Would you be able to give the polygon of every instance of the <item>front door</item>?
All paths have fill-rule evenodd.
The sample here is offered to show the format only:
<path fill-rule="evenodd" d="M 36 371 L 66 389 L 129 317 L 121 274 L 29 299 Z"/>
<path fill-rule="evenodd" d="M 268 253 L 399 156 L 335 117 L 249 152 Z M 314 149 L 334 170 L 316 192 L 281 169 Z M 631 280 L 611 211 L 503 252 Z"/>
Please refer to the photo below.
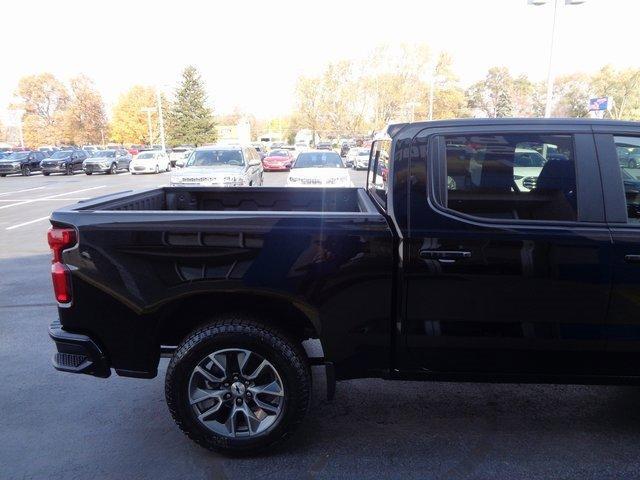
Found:
<path fill-rule="evenodd" d="M 412 160 L 413 184 L 410 194 L 410 231 L 405 250 L 406 266 L 404 272 L 406 297 L 405 332 L 411 359 L 424 370 L 433 372 L 505 374 L 598 374 L 606 344 L 602 331 L 611 287 L 610 236 L 604 220 L 601 187 L 592 135 L 583 127 L 568 128 L 565 123 L 560 131 L 531 127 L 456 129 L 445 135 L 417 137 Z"/>

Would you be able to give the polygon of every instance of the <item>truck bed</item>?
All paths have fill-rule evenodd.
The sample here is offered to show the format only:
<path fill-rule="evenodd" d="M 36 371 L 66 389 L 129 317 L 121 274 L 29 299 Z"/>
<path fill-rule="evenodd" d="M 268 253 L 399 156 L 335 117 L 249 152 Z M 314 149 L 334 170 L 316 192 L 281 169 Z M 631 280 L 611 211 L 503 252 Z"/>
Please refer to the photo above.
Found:
<path fill-rule="evenodd" d="M 324 352 L 339 360 L 347 358 L 353 353 L 342 349 L 344 342 L 357 345 L 365 330 L 380 339 L 362 353 L 372 358 L 372 369 L 383 368 L 387 340 L 382 333 L 387 328 L 393 288 L 394 242 L 393 230 L 363 189 L 267 188 L 216 188 L 165 187 L 139 192 L 121 192 L 85 201 L 53 211 L 51 223 L 58 227 L 73 227 L 77 233 L 77 246 L 63 251 L 63 258 L 71 273 L 72 304 L 59 309 L 61 327 L 70 332 L 82 332 L 102 342 L 110 365 L 121 375 L 151 377 L 156 375 L 161 345 L 176 345 L 195 319 L 222 311 L 235 303 L 253 305 L 263 313 L 280 305 L 291 318 L 304 318 L 312 338 L 322 338 Z M 374 320 L 375 326 L 360 326 L 360 317 Z M 170 328 L 166 323 L 170 317 L 176 319 Z"/>
<path fill-rule="evenodd" d="M 138 192 L 127 191 L 96 198 L 78 204 L 72 210 L 87 211 L 186 211 L 214 212 L 237 211 L 257 212 L 261 211 L 280 212 L 323 212 L 376 213 L 375 207 L 363 189 L 351 188 L 320 189 L 310 188 L 203 188 L 164 187 Z"/>

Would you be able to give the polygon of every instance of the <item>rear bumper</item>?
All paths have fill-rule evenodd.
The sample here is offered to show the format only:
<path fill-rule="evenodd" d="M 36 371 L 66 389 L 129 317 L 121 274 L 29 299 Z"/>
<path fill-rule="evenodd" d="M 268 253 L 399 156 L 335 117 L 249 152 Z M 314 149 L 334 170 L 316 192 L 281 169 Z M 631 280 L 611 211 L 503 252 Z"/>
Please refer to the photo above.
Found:
<path fill-rule="evenodd" d="M 56 345 L 57 351 L 54 355 L 52 361 L 53 366 L 56 370 L 73 373 L 84 374 L 105 378 L 110 377 L 111 371 L 107 359 L 96 343 L 89 336 L 64 331 L 59 321 L 54 321 L 49 328 L 49 335 Z"/>

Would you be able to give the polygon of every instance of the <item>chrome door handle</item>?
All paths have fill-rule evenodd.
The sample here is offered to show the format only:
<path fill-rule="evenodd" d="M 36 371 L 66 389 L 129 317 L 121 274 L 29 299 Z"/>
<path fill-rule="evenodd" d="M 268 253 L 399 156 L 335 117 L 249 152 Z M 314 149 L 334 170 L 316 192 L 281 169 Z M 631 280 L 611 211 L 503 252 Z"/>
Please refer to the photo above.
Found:
<path fill-rule="evenodd" d="M 471 252 L 467 251 L 454 251 L 432 250 L 423 249 L 418 253 L 422 259 L 447 260 L 456 260 L 471 257 Z"/>
<path fill-rule="evenodd" d="M 640 263 L 640 255 L 625 255 L 625 262 L 630 263 Z"/>

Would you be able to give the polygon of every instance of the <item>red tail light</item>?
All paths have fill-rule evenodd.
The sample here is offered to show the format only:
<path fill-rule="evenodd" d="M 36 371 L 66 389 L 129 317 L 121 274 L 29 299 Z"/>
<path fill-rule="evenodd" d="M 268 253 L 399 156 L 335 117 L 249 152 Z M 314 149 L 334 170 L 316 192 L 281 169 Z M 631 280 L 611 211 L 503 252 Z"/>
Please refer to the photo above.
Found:
<path fill-rule="evenodd" d="M 70 248 L 76 244 L 76 233 L 74 229 L 70 228 L 51 227 L 48 232 L 48 243 L 52 252 L 52 266 L 51 271 L 55 297 L 58 302 L 62 304 L 70 303 L 72 298 L 71 291 L 70 272 L 69 268 L 65 265 L 62 259 L 62 254 L 63 250 Z"/>

